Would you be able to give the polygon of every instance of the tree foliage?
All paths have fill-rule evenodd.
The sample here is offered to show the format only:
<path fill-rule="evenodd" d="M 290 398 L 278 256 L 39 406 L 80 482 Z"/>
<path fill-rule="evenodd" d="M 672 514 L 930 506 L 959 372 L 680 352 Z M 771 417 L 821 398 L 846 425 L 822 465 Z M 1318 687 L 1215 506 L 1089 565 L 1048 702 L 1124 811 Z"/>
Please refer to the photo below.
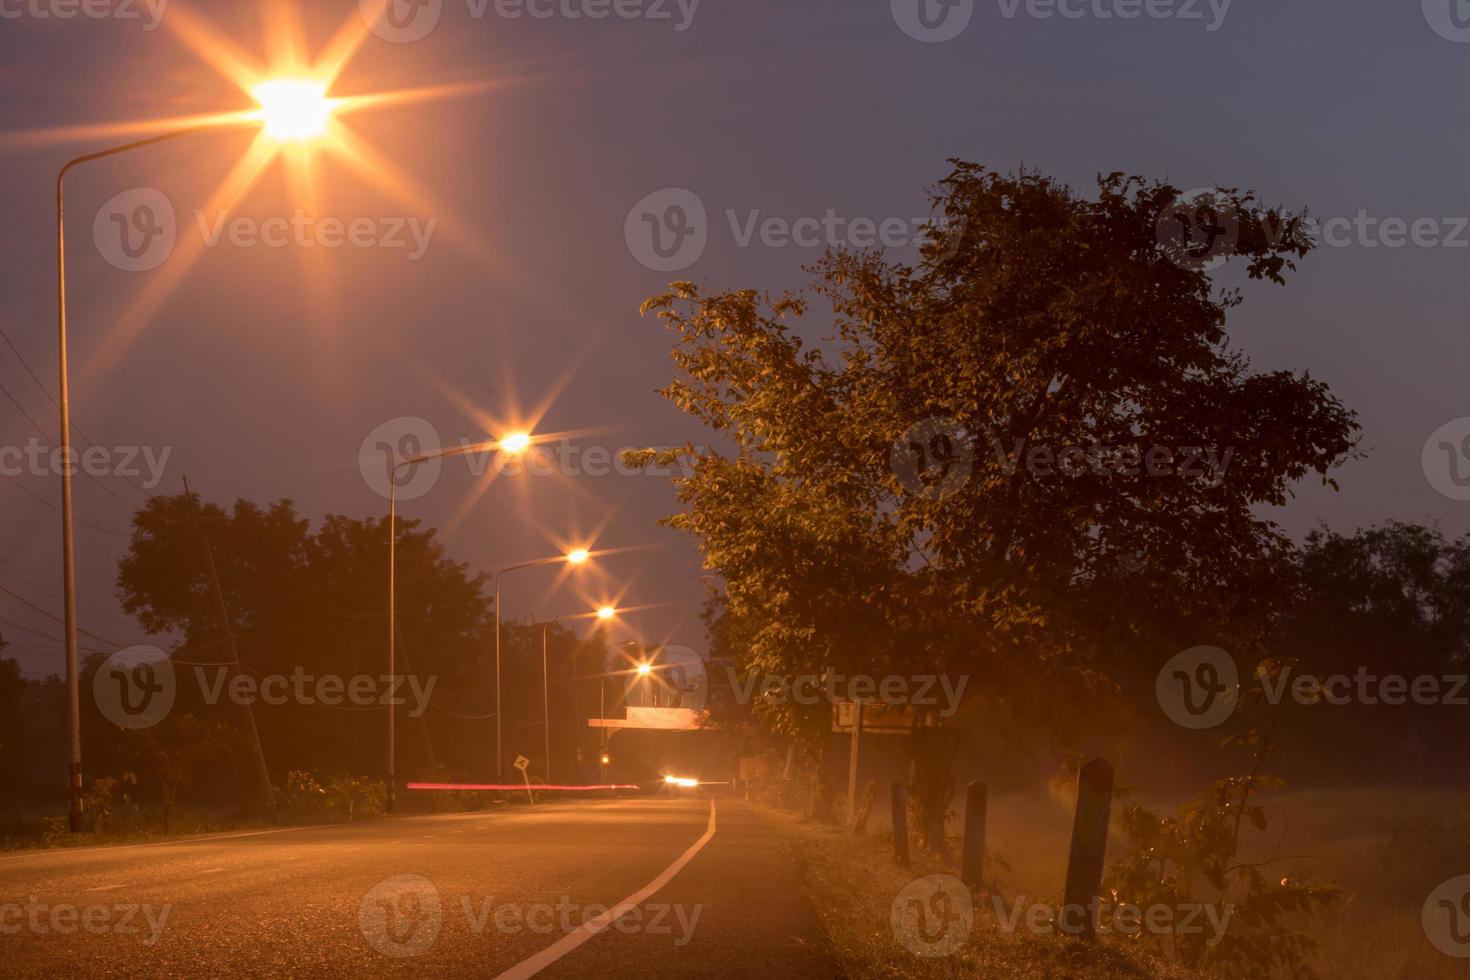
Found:
<path fill-rule="evenodd" d="M 1071 712 L 1061 692 L 1092 681 L 1094 628 L 1126 611 L 1165 608 L 1204 619 L 1273 606 L 1272 577 L 1291 545 L 1260 508 L 1282 504 L 1301 477 L 1322 478 L 1355 450 L 1355 419 L 1321 382 L 1301 373 L 1256 370 L 1229 343 L 1224 324 L 1243 296 L 1218 290 L 1202 267 L 1172 261 L 1158 234 L 1159 216 L 1179 194 L 1175 187 L 1108 174 L 1090 199 L 1038 173 L 1001 175 L 958 161 L 935 191 L 936 231 L 912 266 L 871 251 L 833 251 L 814 267 L 808 293 L 772 299 L 752 290 L 719 293 L 684 281 L 644 304 L 671 332 L 676 377 L 662 394 L 721 436 L 724 447 L 641 453 L 637 458 L 689 467 L 678 488 L 683 509 L 666 522 L 698 537 L 743 668 L 775 673 L 954 671 L 976 677 L 976 687 L 1059 723 Z M 1225 192 L 1242 217 L 1237 256 L 1251 277 L 1281 283 L 1311 246 L 1292 214 L 1260 208 L 1251 195 Z M 1184 466 L 1182 456 L 1192 449 L 1214 450 L 1223 467 Z M 820 344 L 807 344 L 816 299 L 827 303 Z M 821 728 L 787 707 L 775 721 L 796 731 Z M 1136 464 L 1155 449 L 1172 462 L 1156 468 Z M 1054 464 L 1031 465 L 1033 448 Z"/>
<path fill-rule="evenodd" d="M 236 715 L 231 706 L 201 703 L 201 687 L 215 682 L 216 666 L 231 662 L 201 548 L 201 529 L 214 554 L 241 669 L 251 677 L 377 678 L 376 694 L 386 691 L 388 563 L 386 518 L 357 519 L 329 514 L 314 530 L 286 499 L 265 507 L 242 499 L 228 509 L 183 495 L 153 498 L 134 518 L 131 546 L 118 565 L 120 602 L 146 629 L 167 639 L 180 681 L 179 710 L 228 721 Z M 495 771 L 494 610 L 485 575 L 449 558 L 434 531 L 402 518 L 397 524 L 397 674 L 415 679 L 430 696 L 425 712 L 398 707 L 398 769 L 401 776 L 440 770 L 482 779 Z M 257 702 L 253 708 L 268 767 L 276 776 L 295 771 L 330 772 L 338 783 L 362 775 L 382 776 L 385 766 L 386 705 L 305 704 L 292 697 L 279 706 Z M 506 751 L 540 757 L 542 627 L 505 622 L 502 633 Z M 552 674 L 565 673 L 579 642 L 569 629 L 553 625 L 547 634 Z M 404 685 L 398 693 L 412 702 L 413 687 Z M 92 753 L 93 764 L 107 768 L 110 761 Z M 561 717 L 563 731 L 577 723 Z M 559 746 L 570 757 L 573 746 Z"/>

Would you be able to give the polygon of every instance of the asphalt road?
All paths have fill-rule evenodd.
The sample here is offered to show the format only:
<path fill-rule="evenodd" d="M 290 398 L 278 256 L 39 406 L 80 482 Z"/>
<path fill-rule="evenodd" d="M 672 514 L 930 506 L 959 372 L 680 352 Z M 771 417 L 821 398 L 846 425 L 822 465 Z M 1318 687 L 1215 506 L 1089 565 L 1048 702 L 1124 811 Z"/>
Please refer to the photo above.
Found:
<path fill-rule="evenodd" d="M 555 804 L 482 813 L 391 819 L 353 825 L 271 831 L 155 844 L 0 855 L 0 976 L 251 976 L 700 977 L 833 977 L 841 975 L 822 943 L 815 911 L 800 898 L 796 866 L 765 819 L 735 800 L 695 797 Z"/>

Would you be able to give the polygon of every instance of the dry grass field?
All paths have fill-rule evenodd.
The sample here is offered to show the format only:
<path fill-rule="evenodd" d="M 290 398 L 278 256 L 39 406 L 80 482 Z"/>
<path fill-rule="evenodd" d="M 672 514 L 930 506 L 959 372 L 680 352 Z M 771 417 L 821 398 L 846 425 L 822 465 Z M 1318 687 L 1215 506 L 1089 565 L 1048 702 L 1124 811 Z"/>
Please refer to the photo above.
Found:
<path fill-rule="evenodd" d="M 976 905 L 973 933 L 965 947 L 943 958 L 920 959 L 896 942 L 889 920 L 890 905 L 903 886 L 922 876 L 956 871 L 916 853 L 914 867 L 905 873 L 893 864 L 886 824 L 876 820 L 861 842 L 841 830 L 811 823 L 790 823 L 807 872 L 807 886 L 850 975 L 920 977 L 978 975 L 1001 977 L 1196 976 L 1172 964 L 1142 940 L 1127 944 L 1113 937 L 1091 953 L 1064 939 L 1003 930 L 994 910 L 992 894 L 1005 902 L 1058 902 L 1064 876 L 1073 805 L 1068 793 L 1050 789 L 993 796 L 989 802 L 987 886 Z M 1306 876 L 1341 886 L 1340 900 L 1329 909 L 1296 925 L 1320 944 L 1308 963 L 1321 980 L 1468 980 L 1470 961 L 1441 953 L 1428 940 L 1421 916 L 1426 899 L 1439 883 L 1470 872 L 1470 793 L 1318 790 L 1279 793 L 1268 799 L 1270 825 L 1242 841 L 1241 860 L 1267 861 L 1272 875 Z M 1128 843 L 1117 833 L 1118 811 L 1133 798 L 1116 803 L 1109 861 L 1122 857 Z M 1149 798 L 1136 800 L 1158 812 L 1171 812 L 1183 801 Z M 955 820 L 950 831 L 957 839 L 960 828 Z"/>

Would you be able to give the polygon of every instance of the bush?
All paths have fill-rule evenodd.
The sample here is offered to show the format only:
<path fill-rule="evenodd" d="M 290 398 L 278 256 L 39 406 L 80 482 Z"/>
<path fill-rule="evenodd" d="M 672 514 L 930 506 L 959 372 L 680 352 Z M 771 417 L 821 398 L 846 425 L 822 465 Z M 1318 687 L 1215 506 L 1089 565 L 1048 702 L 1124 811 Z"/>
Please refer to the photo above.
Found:
<path fill-rule="evenodd" d="M 274 788 L 276 821 L 324 822 L 340 820 L 353 821 L 383 814 L 386 809 L 386 788 L 380 779 L 339 773 L 328 776 L 302 770 L 294 770 L 287 773 L 283 782 Z"/>
<path fill-rule="evenodd" d="M 91 814 L 92 832 L 98 834 L 107 834 L 114 831 L 114 812 L 118 801 L 115 799 L 119 787 L 135 785 L 137 781 L 136 776 L 130 771 L 125 771 L 120 778 L 106 777 L 94 779 L 86 794 L 85 801 L 86 811 Z M 125 804 L 132 803 L 129 796 L 125 791 L 121 796 L 121 802 Z"/>
<path fill-rule="evenodd" d="M 1255 751 L 1251 773 L 1217 780 L 1176 816 L 1163 816 L 1135 804 L 1124 809 L 1122 825 L 1131 845 L 1130 855 L 1110 868 L 1103 887 L 1114 908 L 1125 904 L 1144 909 L 1163 907 L 1174 909 L 1208 905 L 1223 907 L 1227 925 L 1219 937 L 1200 933 L 1152 935 L 1145 929 L 1128 938 L 1134 944 L 1151 945 L 1164 960 L 1192 969 L 1220 969 L 1231 977 L 1314 976 L 1305 962 L 1318 944 L 1295 927 L 1332 905 L 1339 898 L 1336 885 L 1314 883 L 1302 873 L 1271 873 L 1272 860 L 1251 863 L 1237 858 L 1243 828 L 1265 831 L 1268 824 L 1265 810 L 1255 799 L 1261 791 L 1280 787 L 1280 781 L 1259 773 L 1270 742 L 1252 732 L 1234 741 Z"/>
<path fill-rule="evenodd" d="M 324 788 L 323 799 L 327 809 L 349 821 L 382 815 L 386 809 L 386 787 L 381 780 L 340 774 L 330 778 Z"/>

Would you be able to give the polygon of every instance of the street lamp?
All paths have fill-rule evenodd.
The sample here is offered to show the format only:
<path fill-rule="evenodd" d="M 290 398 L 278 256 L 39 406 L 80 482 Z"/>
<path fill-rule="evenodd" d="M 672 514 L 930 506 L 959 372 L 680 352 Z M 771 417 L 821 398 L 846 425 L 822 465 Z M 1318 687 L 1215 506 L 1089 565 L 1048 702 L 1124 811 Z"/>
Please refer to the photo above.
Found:
<path fill-rule="evenodd" d="M 492 575 L 494 591 L 495 621 L 496 715 L 496 764 L 497 782 L 503 782 L 503 755 L 502 746 L 503 720 L 501 714 L 501 619 L 500 580 L 502 575 L 523 569 L 561 563 L 577 566 L 585 564 L 591 556 L 587 548 L 576 548 L 564 554 L 516 564 L 495 570 Z M 530 444 L 529 436 L 522 446 Z"/>
<path fill-rule="evenodd" d="M 64 640 L 69 736 L 69 830 L 74 833 L 81 832 L 83 820 L 79 685 L 73 524 L 66 288 L 64 209 L 64 180 L 67 173 L 82 164 L 228 125 L 221 123 L 195 126 L 80 156 L 67 162 L 58 173 L 56 185 L 56 214 L 57 236 L 60 450 L 65 461 L 61 475 L 62 547 L 64 606 Z M 324 131 L 335 103 L 324 95 L 325 86 L 292 80 L 280 80 L 259 84 L 254 92 L 261 104 L 259 111 L 241 116 L 239 122 L 260 123 L 269 135 L 280 140 L 306 140 Z"/>
<path fill-rule="evenodd" d="M 334 103 L 326 97 L 326 86 L 319 82 L 297 79 L 277 79 L 258 84 L 252 90 L 252 94 L 261 105 L 260 115 L 266 134 L 277 140 L 299 140 L 308 139 L 325 134 L 330 119 Z"/>
<path fill-rule="evenodd" d="M 501 440 L 501 448 L 511 453 L 519 453 L 528 448 L 531 442 L 531 436 L 526 433 L 514 433 Z"/>
<path fill-rule="evenodd" d="M 519 454 L 530 444 L 530 437 L 522 432 L 497 439 L 406 459 L 391 467 L 389 473 L 390 511 L 388 533 L 389 540 L 388 671 L 390 679 L 395 676 L 396 658 L 396 491 L 399 472 L 429 461 L 497 449 L 510 454 Z M 396 781 L 395 771 L 396 765 L 395 711 L 390 703 L 388 719 L 388 762 L 386 812 L 393 813 Z M 497 641 L 497 713 L 498 709 L 498 645 Z M 499 720 L 497 716 L 497 741 L 499 737 Z"/>

